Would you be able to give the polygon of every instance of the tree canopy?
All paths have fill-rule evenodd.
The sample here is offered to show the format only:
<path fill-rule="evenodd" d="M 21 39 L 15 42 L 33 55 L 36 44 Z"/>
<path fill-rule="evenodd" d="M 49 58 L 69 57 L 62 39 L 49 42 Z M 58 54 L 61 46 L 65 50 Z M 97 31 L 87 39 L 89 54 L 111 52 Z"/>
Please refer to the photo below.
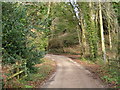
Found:
<path fill-rule="evenodd" d="M 29 72 L 35 72 L 36 69 L 35 69 L 34 65 L 41 62 L 38 61 L 43 57 L 45 53 L 65 53 L 69 52 L 65 49 L 71 47 L 76 47 L 80 53 L 82 59 L 89 58 L 89 60 L 93 61 L 94 62 L 100 61 L 104 62 L 104 65 L 109 66 L 107 65 L 112 64 L 110 67 L 114 68 L 117 72 L 119 71 L 118 67 L 114 67 L 116 66 L 120 66 L 120 46 L 119 48 L 120 41 L 118 37 L 119 37 L 120 33 L 119 31 L 120 27 L 120 12 L 119 5 L 120 7 L 120 2 L 101 2 L 65 2 L 59 2 L 61 3 L 53 2 L 18 2 L 15 3 L 11 2 L 3 2 L 2 5 L 2 31 L 3 29 L 2 44 L 3 64 L 13 64 L 18 61 L 26 61 L 27 63 L 27 68 Z"/>

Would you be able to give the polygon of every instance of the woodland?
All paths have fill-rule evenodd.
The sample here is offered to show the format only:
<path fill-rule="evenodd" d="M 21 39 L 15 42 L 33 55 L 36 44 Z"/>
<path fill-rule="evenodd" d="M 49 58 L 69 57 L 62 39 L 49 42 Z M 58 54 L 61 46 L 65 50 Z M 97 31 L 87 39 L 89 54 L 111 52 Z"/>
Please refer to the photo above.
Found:
<path fill-rule="evenodd" d="M 49 53 L 52 54 L 71 54 L 80 55 L 79 60 L 88 61 L 98 64 L 108 73 L 102 78 L 108 83 L 113 83 L 115 87 L 120 87 L 120 38 L 119 40 L 120 32 L 120 2 L 76 2 L 73 0 L 70 2 L 14 2 L 2 2 L 2 67 L 8 67 L 13 65 L 17 66 L 18 64 L 23 63 L 20 67 L 25 69 L 25 73 L 28 77 L 32 74 L 38 72 L 38 68 L 33 66 L 35 65 L 43 63 L 42 59 L 44 55 Z M 5 85 L 6 80 L 3 80 L 3 88 Z M 22 70 L 15 69 L 14 72 Z M 8 72 L 6 76 L 11 76 Z M 22 76 L 21 74 L 18 78 Z M 15 76 L 10 77 L 11 78 Z"/>

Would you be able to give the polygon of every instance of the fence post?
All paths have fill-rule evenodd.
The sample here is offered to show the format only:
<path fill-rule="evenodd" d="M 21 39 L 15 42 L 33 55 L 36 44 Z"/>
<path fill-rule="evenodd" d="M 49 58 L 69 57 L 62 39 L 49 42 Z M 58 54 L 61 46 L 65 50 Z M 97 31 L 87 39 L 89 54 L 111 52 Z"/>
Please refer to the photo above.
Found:
<path fill-rule="evenodd" d="M 17 60 L 16 64 L 17 68 L 16 67 L 17 70 L 17 74 L 19 71 L 19 65 L 18 67 L 19 64 Z M 19 79 L 19 73 L 17 76 L 17 79 Z"/>
<path fill-rule="evenodd" d="M 25 61 L 25 75 L 27 75 L 27 69 L 26 65 L 27 63 L 26 58 Z"/>

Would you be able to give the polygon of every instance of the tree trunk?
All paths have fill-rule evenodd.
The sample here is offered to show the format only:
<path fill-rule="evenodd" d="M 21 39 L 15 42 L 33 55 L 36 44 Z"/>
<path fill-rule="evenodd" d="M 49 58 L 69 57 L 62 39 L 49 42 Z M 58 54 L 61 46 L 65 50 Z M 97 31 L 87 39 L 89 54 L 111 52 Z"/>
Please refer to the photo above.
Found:
<path fill-rule="evenodd" d="M 109 26 L 110 20 L 108 20 L 108 27 L 109 39 L 109 45 L 110 51 L 112 49 L 112 45 L 111 36 L 110 25 Z"/>
<path fill-rule="evenodd" d="M 81 43 L 80 32 L 77 24 L 77 29 L 76 29 L 78 37 L 79 42 L 79 46 L 81 46 Z"/>
<path fill-rule="evenodd" d="M 90 23 L 89 24 L 90 28 L 90 32 L 88 33 L 90 33 L 90 37 L 89 41 L 90 45 L 90 49 L 91 57 L 92 59 L 97 57 L 97 32 L 96 34 L 97 30 L 96 32 L 95 21 L 95 12 L 94 14 L 95 10 L 93 9 L 94 7 L 93 2 L 89 2 L 90 14 L 89 13 L 90 19 Z"/>
<path fill-rule="evenodd" d="M 81 31 L 82 35 L 82 39 L 81 37 L 82 41 L 81 39 L 82 43 L 82 51 L 84 56 L 86 53 L 86 40 L 85 31 L 84 24 L 82 18 L 82 14 L 80 17 L 81 26 L 82 32 Z"/>
<path fill-rule="evenodd" d="M 50 10 L 51 7 L 51 2 L 48 2 L 48 8 L 46 20 L 47 18 L 48 20 L 50 13 L 51 8 Z M 47 48 L 46 48 L 48 52 L 49 48 L 50 47 L 48 47 L 50 39 L 48 38 Z"/>
<path fill-rule="evenodd" d="M 109 14 L 110 10 L 110 3 L 108 3 L 107 15 L 108 19 L 108 27 L 109 39 L 109 45 L 110 51 L 112 49 L 112 45 L 111 36 L 110 25 L 111 25 L 110 22 L 110 12 Z"/>
<path fill-rule="evenodd" d="M 106 52 L 105 47 L 104 34 L 103 26 L 102 13 L 100 0 L 99 1 L 99 13 L 100 25 L 101 37 L 102 49 L 103 57 L 105 65 L 106 63 Z"/>

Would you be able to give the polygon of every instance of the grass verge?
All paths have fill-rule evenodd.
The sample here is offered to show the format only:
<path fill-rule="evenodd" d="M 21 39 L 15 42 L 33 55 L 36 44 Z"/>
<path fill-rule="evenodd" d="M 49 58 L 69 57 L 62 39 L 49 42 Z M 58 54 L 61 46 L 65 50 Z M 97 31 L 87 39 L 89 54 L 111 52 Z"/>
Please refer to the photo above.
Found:
<path fill-rule="evenodd" d="M 88 59 L 90 58 L 80 58 L 80 55 L 74 55 L 68 54 L 66 55 L 65 53 L 65 57 L 66 56 L 70 58 L 76 62 L 80 64 L 92 73 L 92 77 L 95 79 L 97 79 L 102 83 L 103 83 L 105 87 L 110 88 L 120 88 L 120 71 L 117 69 L 112 67 L 111 69 L 109 66 L 110 65 L 104 65 L 103 59 L 102 61 L 100 58 L 96 58 L 99 60 L 95 60 L 98 62 L 94 62 L 90 60 Z"/>
<path fill-rule="evenodd" d="M 43 63 L 39 64 L 37 64 L 34 66 L 38 68 L 38 72 L 34 73 L 30 73 L 27 78 L 26 76 L 25 78 L 20 80 L 14 79 L 7 82 L 5 84 L 4 88 L 40 88 L 40 87 L 44 81 L 50 77 L 53 73 L 54 71 L 55 73 L 56 67 L 56 63 L 53 61 L 45 58 L 41 59 L 43 60 Z"/>
<path fill-rule="evenodd" d="M 116 68 L 112 67 L 110 69 L 109 65 L 104 65 L 102 61 L 101 63 L 101 59 L 100 62 L 93 62 L 89 60 L 85 59 L 83 60 L 75 59 L 77 60 L 74 60 L 82 65 L 93 74 L 93 78 L 95 79 L 99 79 L 97 80 L 102 81 L 103 84 L 104 82 L 104 86 L 108 88 L 120 88 L 120 81 L 119 70 L 116 70 Z"/>

